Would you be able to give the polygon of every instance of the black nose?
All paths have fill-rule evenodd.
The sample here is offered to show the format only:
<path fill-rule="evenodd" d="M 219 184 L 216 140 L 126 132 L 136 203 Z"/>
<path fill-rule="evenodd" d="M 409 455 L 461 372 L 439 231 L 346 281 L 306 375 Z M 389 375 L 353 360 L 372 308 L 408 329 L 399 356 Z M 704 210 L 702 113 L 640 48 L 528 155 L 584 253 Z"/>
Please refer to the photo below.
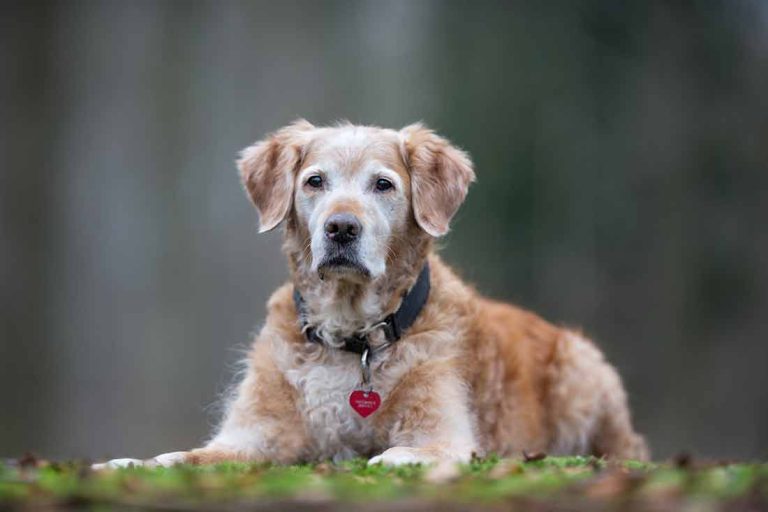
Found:
<path fill-rule="evenodd" d="M 348 213 L 338 213 L 330 216 L 325 223 L 325 229 L 326 237 L 331 240 L 340 244 L 346 244 L 352 242 L 359 237 L 362 229 L 361 225 L 357 218 L 353 215 Z"/>

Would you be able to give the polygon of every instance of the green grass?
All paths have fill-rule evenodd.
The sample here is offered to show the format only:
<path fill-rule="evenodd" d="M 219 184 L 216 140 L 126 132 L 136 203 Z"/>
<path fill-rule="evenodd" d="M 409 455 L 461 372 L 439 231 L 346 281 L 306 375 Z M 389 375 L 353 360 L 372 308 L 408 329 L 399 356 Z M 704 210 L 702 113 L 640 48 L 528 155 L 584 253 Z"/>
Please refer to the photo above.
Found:
<path fill-rule="evenodd" d="M 362 459 L 335 465 L 329 463 L 295 466 L 224 464 L 209 466 L 178 466 L 170 468 L 133 468 L 96 472 L 79 463 L 50 463 L 32 460 L 0 464 L 0 509 L 7 506 L 109 509 L 119 507 L 131 507 L 198 510 L 256 508 L 261 510 L 300 506 L 304 510 L 322 510 L 342 506 L 348 509 L 413 510 L 429 505 L 447 510 L 481 506 L 503 510 L 514 504 L 550 510 L 624 510 L 628 509 L 753 510 L 768 509 L 768 464 L 734 464 L 724 465 L 615 463 L 587 457 L 547 458 L 537 461 L 492 458 L 477 460 L 461 468 L 408 466 L 397 468 L 367 466 Z"/>

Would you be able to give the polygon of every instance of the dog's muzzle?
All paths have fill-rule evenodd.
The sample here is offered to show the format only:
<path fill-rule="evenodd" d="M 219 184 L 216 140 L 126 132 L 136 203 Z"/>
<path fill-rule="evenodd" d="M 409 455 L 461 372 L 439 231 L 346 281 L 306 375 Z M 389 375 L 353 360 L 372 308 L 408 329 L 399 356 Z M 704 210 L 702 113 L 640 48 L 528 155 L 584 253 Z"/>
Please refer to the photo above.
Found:
<path fill-rule="evenodd" d="M 355 215 L 348 213 L 335 213 L 328 217 L 324 225 L 325 244 L 324 251 L 324 256 L 317 269 L 322 273 L 328 271 L 350 271 L 367 276 L 371 275 L 369 269 L 361 262 L 358 254 L 359 250 L 360 236 L 362 232 L 362 224 Z"/>

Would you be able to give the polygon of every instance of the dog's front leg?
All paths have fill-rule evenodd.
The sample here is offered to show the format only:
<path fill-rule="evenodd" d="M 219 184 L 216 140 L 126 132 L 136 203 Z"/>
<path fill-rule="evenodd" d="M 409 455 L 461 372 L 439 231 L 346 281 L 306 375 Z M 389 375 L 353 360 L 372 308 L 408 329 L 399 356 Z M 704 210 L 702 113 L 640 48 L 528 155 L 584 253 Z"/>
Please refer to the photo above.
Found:
<path fill-rule="evenodd" d="M 296 406 L 294 391 L 274 365 L 268 344 L 264 343 L 254 349 L 247 374 L 237 389 L 234 400 L 228 405 L 224 420 L 216 435 L 204 447 L 189 451 L 166 453 L 148 460 L 132 459 L 115 459 L 105 463 L 93 465 L 93 469 L 100 469 L 133 466 L 169 466 L 177 464 L 208 464 L 233 461 L 252 462 L 270 461 L 284 463 L 293 463 L 300 460 L 306 447 L 306 435 L 303 421 L 299 416 Z"/>
<path fill-rule="evenodd" d="M 468 462 L 478 449 L 468 403 L 468 391 L 461 379 L 450 370 L 446 373 L 445 363 L 427 363 L 411 371 L 391 393 L 376 422 L 385 429 L 390 448 L 369 460 L 368 464 L 398 465 L 420 463 L 433 463 L 443 461 Z"/>
<path fill-rule="evenodd" d="M 235 398 L 229 405 L 223 422 L 214 438 L 202 448 L 188 452 L 185 463 L 206 464 L 230 461 L 258 462 L 265 461 L 290 464 L 300 460 L 306 449 L 307 438 L 303 420 L 299 415 L 296 405 L 295 392 L 275 366 L 265 344 L 263 351 L 259 346 L 252 357 L 252 365 L 239 387 Z"/>

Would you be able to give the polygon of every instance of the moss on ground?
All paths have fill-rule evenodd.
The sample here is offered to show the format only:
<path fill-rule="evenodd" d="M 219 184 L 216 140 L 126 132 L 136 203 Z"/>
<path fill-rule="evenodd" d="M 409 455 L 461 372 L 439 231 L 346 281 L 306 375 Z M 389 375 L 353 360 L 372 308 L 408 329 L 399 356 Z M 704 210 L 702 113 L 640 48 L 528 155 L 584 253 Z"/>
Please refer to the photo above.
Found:
<path fill-rule="evenodd" d="M 448 465 L 434 467 L 408 466 L 397 468 L 369 466 L 361 459 L 334 465 L 329 463 L 293 466 L 277 466 L 258 464 L 222 464 L 210 466 L 177 466 L 170 468 L 132 468 L 95 472 L 82 462 L 51 463 L 30 458 L 0 464 L 0 507 L 49 507 L 104 510 L 119 508 L 144 508 L 202 510 L 278 509 L 327 510 L 339 508 L 353 510 L 418 510 L 427 507 L 446 511 L 480 507 L 503 510 L 518 506 L 536 510 L 768 510 L 768 464 L 697 464 L 687 460 L 666 464 L 620 463 L 585 457 L 546 457 L 540 460 L 481 458 L 461 468 Z"/>

